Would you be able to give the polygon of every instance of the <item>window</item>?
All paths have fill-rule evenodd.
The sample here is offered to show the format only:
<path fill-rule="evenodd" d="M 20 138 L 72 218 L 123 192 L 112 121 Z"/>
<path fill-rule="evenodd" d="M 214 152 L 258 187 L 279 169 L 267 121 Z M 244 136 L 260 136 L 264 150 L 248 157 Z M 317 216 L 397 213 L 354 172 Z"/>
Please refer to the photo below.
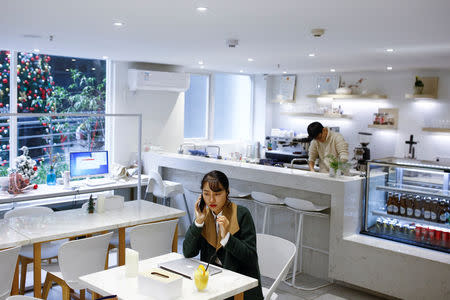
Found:
<path fill-rule="evenodd" d="M 185 125 L 184 138 L 196 138 L 214 140 L 247 140 L 251 138 L 252 118 L 252 78 L 247 75 L 242 75 L 218 73 L 211 75 L 211 81 L 209 75 L 191 75 L 191 84 L 189 89 L 185 95 Z M 209 97 L 212 101 L 207 101 Z"/>
<path fill-rule="evenodd" d="M 250 76 L 245 75 L 223 74 L 215 74 L 214 79 L 214 140 L 225 140 L 250 139 L 251 135 L 251 128 L 252 122 L 251 118 L 252 82 Z"/>
<path fill-rule="evenodd" d="M 63 171 L 68 169 L 67 159 L 69 151 L 85 151 L 100 150 L 104 148 L 105 140 L 105 121 L 103 116 L 97 117 L 96 114 L 105 114 L 106 92 L 106 62 L 102 60 L 95 60 L 30 53 L 1 51 L 0 57 L 3 61 L 6 57 L 16 62 L 17 71 L 12 72 L 11 80 L 17 80 L 17 97 L 4 96 L 9 89 L 9 85 L 0 86 L 0 106 L 5 108 L 0 112 L 22 113 L 29 114 L 29 117 L 7 117 L 11 125 L 11 138 L 3 133 L 1 137 L 1 147 L 5 146 L 10 149 L 11 159 L 22 154 L 21 147 L 26 146 L 32 159 L 37 161 L 39 167 L 33 183 L 44 183 L 50 166 L 54 166 L 57 176 Z M 78 117 L 32 116 L 37 113 L 87 113 L 93 115 L 88 117 Z M 1 127 L 5 125 L 5 117 L 0 118 Z M 1 159 L 6 158 L 2 150 Z M 15 106 L 9 109 L 10 102 Z"/>
<path fill-rule="evenodd" d="M 203 75 L 191 74 L 190 79 L 190 88 L 186 91 L 185 96 L 184 126 L 184 138 L 198 138 L 205 139 L 207 136 L 207 117 L 209 98 L 209 75 Z"/>

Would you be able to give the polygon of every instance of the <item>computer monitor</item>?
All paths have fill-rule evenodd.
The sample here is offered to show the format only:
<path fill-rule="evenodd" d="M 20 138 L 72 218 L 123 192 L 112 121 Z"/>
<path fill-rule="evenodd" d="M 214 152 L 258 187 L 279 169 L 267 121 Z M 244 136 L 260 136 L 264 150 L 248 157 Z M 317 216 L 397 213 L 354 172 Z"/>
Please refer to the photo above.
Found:
<path fill-rule="evenodd" d="M 71 178 L 96 176 L 108 174 L 109 170 L 108 165 L 108 151 L 97 151 L 93 152 L 89 151 L 87 152 L 70 152 L 70 176 Z"/>

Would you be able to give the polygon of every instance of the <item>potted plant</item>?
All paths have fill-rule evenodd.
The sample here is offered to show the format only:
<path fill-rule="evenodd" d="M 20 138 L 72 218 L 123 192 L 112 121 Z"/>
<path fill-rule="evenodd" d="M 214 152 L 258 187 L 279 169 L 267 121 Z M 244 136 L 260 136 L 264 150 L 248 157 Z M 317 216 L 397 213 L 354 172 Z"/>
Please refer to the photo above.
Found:
<path fill-rule="evenodd" d="M 335 177 L 337 173 L 337 171 L 339 167 L 339 161 L 334 155 L 330 154 L 325 157 L 328 159 L 330 167 L 329 172 L 330 177 Z"/>
<path fill-rule="evenodd" d="M 424 84 L 422 80 L 417 76 L 416 76 L 414 88 L 414 94 L 422 94 L 424 86 Z"/>
<path fill-rule="evenodd" d="M 336 94 L 346 95 L 357 94 L 359 93 L 359 88 L 362 83 L 364 80 L 365 79 L 361 78 L 359 80 L 354 83 L 347 85 L 346 85 L 345 81 L 341 81 L 338 89 L 335 90 Z"/>
<path fill-rule="evenodd" d="M 88 202 L 88 206 L 87 209 L 89 214 L 90 214 L 94 213 L 95 205 L 92 194 L 91 194 Z"/>

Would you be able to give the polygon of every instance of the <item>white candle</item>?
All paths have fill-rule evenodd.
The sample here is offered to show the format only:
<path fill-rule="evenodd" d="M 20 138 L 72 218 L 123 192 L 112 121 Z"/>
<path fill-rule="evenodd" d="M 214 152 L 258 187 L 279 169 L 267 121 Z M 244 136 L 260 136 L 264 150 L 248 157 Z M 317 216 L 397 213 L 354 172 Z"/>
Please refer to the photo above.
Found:
<path fill-rule="evenodd" d="M 99 194 L 97 198 L 97 212 L 99 213 L 103 213 L 105 209 L 105 195 L 101 194 Z"/>
<path fill-rule="evenodd" d="M 125 273 L 126 277 L 136 277 L 138 274 L 138 268 L 139 254 L 137 251 L 127 248 L 126 247 L 125 268 Z"/>

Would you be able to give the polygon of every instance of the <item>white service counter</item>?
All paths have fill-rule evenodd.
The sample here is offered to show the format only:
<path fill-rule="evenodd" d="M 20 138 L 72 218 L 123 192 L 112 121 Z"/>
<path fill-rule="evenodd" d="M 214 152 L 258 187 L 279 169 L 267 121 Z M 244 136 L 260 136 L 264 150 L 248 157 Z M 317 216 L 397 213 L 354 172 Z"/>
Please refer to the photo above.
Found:
<path fill-rule="evenodd" d="M 303 266 L 303 271 L 312 275 L 324 278 L 321 274 L 321 263 L 326 262 L 327 277 L 395 297 L 406 299 L 450 299 L 450 286 L 448 282 L 450 275 L 450 255 L 435 251 L 368 236 L 360 235 L 362 201 L 364 192 L 363 179 L 359 176 L 332 178 L 325 174 L 292 169 L 282 168 L 169 153 L 146 152 L 144 156 L 144 170 L 154 170 L 159 172 L 170 180 L 180 181 L 188 188 L 193 185 L 198 189 L 202 175 L 213 170 L 220 170 L 229 177 L 231 185 L 245 192 L 255 190 L 271 193 L 280 197 L 295 197 L 309 200 L 318 205 L 327 205 L 331 207 L 329 224 L 305 223 L 304 243 L 319 243 L 318 248 L 326 247 L 330 254 L 328 258 L 311 255 L 304 250 L 303 262 L 310 263 Z M 272 222 L 270 233 L 284 237 L 295 231 L 290 222 L 275 218 Z M 323 243 L 325 237 L 327 242 Z"/>

